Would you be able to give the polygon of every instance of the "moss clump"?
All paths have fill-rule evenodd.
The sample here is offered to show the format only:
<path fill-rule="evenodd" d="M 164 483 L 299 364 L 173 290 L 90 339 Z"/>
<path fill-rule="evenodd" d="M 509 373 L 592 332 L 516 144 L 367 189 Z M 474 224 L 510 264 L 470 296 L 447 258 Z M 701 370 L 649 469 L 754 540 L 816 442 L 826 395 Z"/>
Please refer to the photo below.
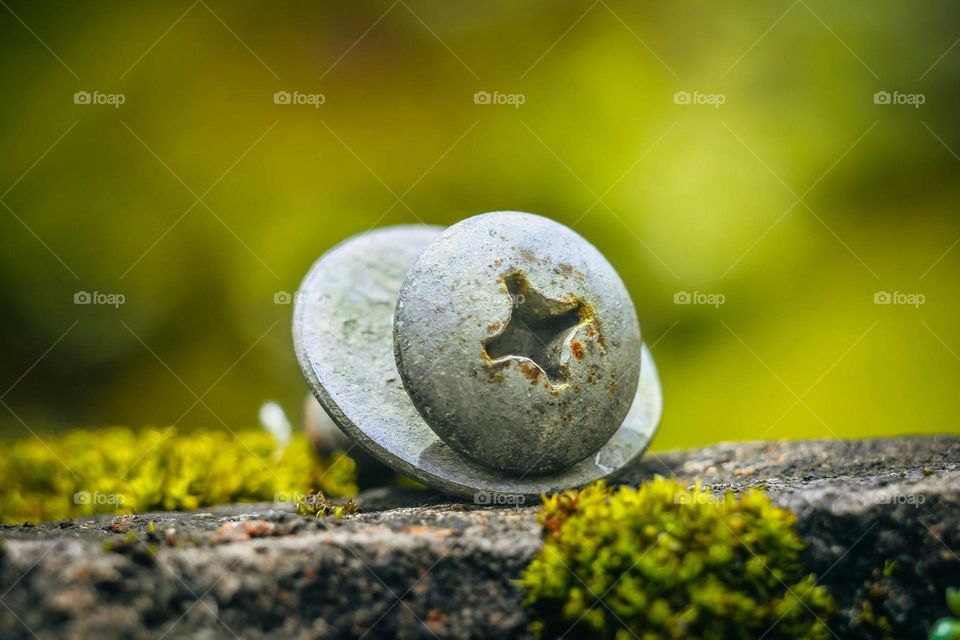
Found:
<path fill-rule="evenodd" d="M 825 623 L 836 607 L 825 589 L 816 585 L 813 576 L 803 576 L 800 562 L 801 542 L 794 529 L 794 515 L 776 507 L 760 492 L 748 492 L 739 497 L 714 495 L 697 486 L 690 492 L 676 482 L 659 478 L 636 489 L 625 487 L 613 490 L 601 483 L 545 498 L 539 520 L 545 532 L 544 548 L 522 575 L 521 583 L 527 590 L 527 603 L 538 615 L 533 630 L 548 637 L 653 638 L 826 638 L 831 635 Z"/>
<path fill-rule="evenodd" d="M 298 496 L 295 503 L 297 513 L 304 516 L 323 517 L 331 515 L 339 519 L 345 515 L 351 515 L 359 512 L 359 506 L 351 499 L 341 504 L 335 504 L 327 500 L 323 492 L 310 490 L 305 496 Z"/>
<path fill-rule="evenodd" d="M 318 460 L 305 436 L 299 435 L 280 451 L 272 435 L 263 431 L 206 431 L 188 434 L 166 429 L 133 430 L 117 427 L 92 431 L 74 430 L 58 437 L 32 438 L 5 443 L 6 452 L 0 459 L 0 523 L 39 522 L 106 513 L 139 513 L 154 510 L 184 510 L 235 502 L 274 501 L 314 487 L 334 497 L 356 493 L 355 461 L 340 452 Z"/>
<path fill-rule="evenodd" d="M 890 620 L 888 607 L 891 593 L 897 588 L 895 578 L 898 565 L 896 561 L 886 560 L 882 568 L 878 567 L 872 571 L 871 575 L 857 591 L 854 600 L 857 604 L 851 613 L 848 634 L 851 639 L 889 640 L 894 637 L 892 624 Z"/>
<path fill-rule="evenodd" d="M 950 611 L 955 617 L 942 618 L 936 621 L 929 635 L 929 640 L 960 640 L 960 589 L 954 588 L 948 588 L 946 592 L 946 598 L 947 606 Z"/>
<path fill-rule="evenodd" d="M 139 562 L 145 564 L 152 563 L 162 544 L 162 538 L 156 528 L 155 522 L 151 521 L 145 536 L 141 538 L 135 531 L 129 531 L 123 538 L 117 537 L 106 540 L 103 544 L 104 551 L 126 555 Z"/>

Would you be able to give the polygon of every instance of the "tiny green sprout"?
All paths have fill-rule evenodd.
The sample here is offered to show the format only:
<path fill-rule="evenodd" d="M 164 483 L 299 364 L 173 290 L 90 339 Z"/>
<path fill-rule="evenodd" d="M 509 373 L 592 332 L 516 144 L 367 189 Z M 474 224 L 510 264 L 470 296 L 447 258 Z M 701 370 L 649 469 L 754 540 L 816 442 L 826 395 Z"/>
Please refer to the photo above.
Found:
<path fill-rule="evenodd" d="M 321 517 L 332 515 L 338 519 L 346 515 L 354 514 L 359 512 L 359 506 L 351 499 L 342 504 L 334 504 L 328 501 L 321 491 L 310 490 L 305 496 L 298 496 L 295 503 L 297 513 L 304 516 Z"/>
<path fill-rule="evenodd" d="M 948 588 L 946 591 L 946 601 L 949 609 L 954 616 L 960 618 L 960 589 L 956 588 Z"/>
<path fill-rule="evenodd" d="M 748 491 L 739 496 L 714 494 L 697 485 L 690 491 L 677 482 L 659 477 L 638 487 L 609 488 L 601 481 L 579 491 L 570 490 L 545 498 L 538 518 L 544 533 L 544 547 L 525 570 L 520 581 L 536 619 L 531 628 L 535 635 L 620 639 L 753 638 L 830 638 L 827 624 L 836 608 L 832 597 L 811 575 L 804 575 L 801 562 L 802 543 L 795 530 L 795 515 L 777 507 L 762 492 Z"/>
<path fill-rule="evenodd" d="M 897 565 L 897 561 L 886 560 L 883 567 L 882 572 L 883 577 L 888 578 L 892 577 Z"/>
<path fill-rule="evenodd" d="M 155 535 L 157 534 L 157 527 L 155 521 L 151 520 L 148 525 L 148 529 L 147 530 L 148 534 Z"/>

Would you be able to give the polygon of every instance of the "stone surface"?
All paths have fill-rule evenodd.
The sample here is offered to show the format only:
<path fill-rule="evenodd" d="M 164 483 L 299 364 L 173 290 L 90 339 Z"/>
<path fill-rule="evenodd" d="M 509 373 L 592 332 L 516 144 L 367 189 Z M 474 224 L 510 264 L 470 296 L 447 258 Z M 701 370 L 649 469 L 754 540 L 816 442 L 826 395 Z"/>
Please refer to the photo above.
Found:
<path fill-rule="evenodd" d="M 475 494 L 501 493 L 535 495 L 582 484 L 615 474 L 643 453 L 655 432 L 661 415 L 662 397 L 657 371 L 648 349 L 643 347 L 639 356 L 641 376 L 630 411 L 612 438 L 594 455 L 561 472 L 539 475 L 510 476 L 472 462 L 446 445 L 423 420 L 404 389 L 395 361 L 393 333 L 394 311 L 404 276 L 424 247 L 441 234 L 441 228 L 417 225 L 381 228 L 349 239 L 325 254 L 309 271 L 297 294 L 294 315 L 294 341 L 300 365 L 310 387 L 328 413 L 352 439 L 370 455 L 397 470 L 447 492 L 472 498 Z"/>
<path fill-rule="evenodd" d="M 641 343 L 639 326 L 631 298 L 616 271 L 595 247 L 565 225 L 540 216 L 518 212 L 497 212 L 473 216 L 448 228 L 419 255 L 402 282 L 394 323 L 397 364 L 404 386 L 423 418 L 444 442 L 481 465 L 518 475 L 561 471 L 597 452 L 620 427 L 633 401 L 639 380 Z"/>
<path fill-rule="evenodd" d="M 37 638 L 283 637 L 522 637 L 528 620 L 514 580 L 541 546 L 534 505 L 500 509 L 453 501 L 432 491 L 376 489 L 360 495 L 364 513 L 337 521 L 299 517 L 284 505 L 231 505 L 199 513 L 165 513 L 86 519 L 40 526 L 0 527 L 0 638 Z M 843 607 L 831 629 L 838 638 L 876 636 L 856 624 L 865 599 L 888 614 L 896 638 L 922 638 L 935 618 L 946 615 L 943 592 L 960 580 L 960 437 L 946 436 L 855 441 L 828 441 L 724 444 L 699 450 L 649 454 L 623 478 L 631 483 L 659 475 L 674 475 L 691 484 L 697 477 L 717 489 L 765 488 L 775 501 L 797 512 L 799 530 L 806 541 L 805 568 L 818 574 Z M 131 530 L 148 542 L 122 543 Z M 148 534 L 149 522 L 155 522 L 158 534 Z M 114 542 L 114 551 L 103 550 L 104 541 Z"/>

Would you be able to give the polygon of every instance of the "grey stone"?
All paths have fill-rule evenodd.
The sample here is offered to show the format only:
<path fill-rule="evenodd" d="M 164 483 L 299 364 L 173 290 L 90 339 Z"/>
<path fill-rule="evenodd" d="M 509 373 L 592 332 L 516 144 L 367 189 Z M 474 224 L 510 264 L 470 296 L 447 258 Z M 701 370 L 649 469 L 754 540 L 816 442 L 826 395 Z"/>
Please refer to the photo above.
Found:
<path fill-rule="evenodd" d="M 495 212 L 471 217 L 448 228 L 419 255 L 402 282 L 395 318 L 395 352 L 403 384 L 422 417 L 446 444 L 479 464 L 520 476 L 561 471 L 597 452 L 620 427 L 634 399 L 640 375 L 640 331 L 631 298 L 615 270 L 594 247 L 568 227 L 540 216 L 516 212 Z"/>
<path fill-rule="evenodd" d="M 363 513 L 338 520 L 305 518 L 292 514 L 288 505 L 234 505 L 201 512 L 89 518 L 40 526 L 0 526 L 0 638 L 52 638 L 291 637 L 522 638 L 529 620 L 516 579 L 541 547 L 541 536 L 532 502 L 518 508 L 477 507 L 430 491 L 379 489 L 360 494 Z M 934 620 L 947 614 L 943 593 L 960 574 L 960 437 L 945 436 L 854 441 L 729 443 L 696 450 L 649 454 L 630 468 L 626 479 L 633 483 L 661 473 L 691 484 L 697 477 L 716 490 L 762 488 L 778 503 L 796 512 L 798 529 L 806 543 L 805 570 L 817 573 L 842 608 L 830 625 L 835 638 L 874 638 L 859 615 L 866 600 L 890 620 L 895 639 L 923 638 Z M 148 540 L 151 520 L 159 531 L 154 551 L 140 544 L 106 553 L 104 540 L 122 541 L 129 530 Z"/>
<path fill-rule="evenodd" d="M 507 500 L 583 485 L 600 478 L 613 477 L 642 455 L 660 422 L 662 396 L 657 371 L 645 346 L 639 354 L 640 380 L 627 416 L 611 438 L 595 454 L 562 471 L 538 475 L 512 476 L 469 460 L 443 442 L 423 420 L 403 386 L 394 355 L 394 313 L 403 278 L 420 253 L 442 233 L 440 227 L 400 226 L 373 231 L 347 240 L 322 256 L 308 273 L 297 294 L 294 313 L 294 343 L 302 372 L 324 409 L 353 441 L 381 462 L 428 485 L 453 494 L 495 500 L 503 493 Z"/>

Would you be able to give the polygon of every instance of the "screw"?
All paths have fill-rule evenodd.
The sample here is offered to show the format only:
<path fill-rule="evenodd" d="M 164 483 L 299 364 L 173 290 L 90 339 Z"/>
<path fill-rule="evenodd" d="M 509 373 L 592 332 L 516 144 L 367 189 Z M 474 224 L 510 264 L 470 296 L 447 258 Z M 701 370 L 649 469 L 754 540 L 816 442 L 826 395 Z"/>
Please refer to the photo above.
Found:
<path fill-rule="evenodd" d="M 443 442 L 481 466 L 520 476 L 561 471 L 596 453 L 620 427 L 636 394 L 640 374 L 641 340 L 636 314 L 627 290 L 611 265 L 590 243 L 564 225 L 536 215 L 512 212 L 497 212 L 472 217 L 447 229 L 420 254 L 404 278 L 394 317 L 394 350 L 403 385 L 421 417 Z"/>

